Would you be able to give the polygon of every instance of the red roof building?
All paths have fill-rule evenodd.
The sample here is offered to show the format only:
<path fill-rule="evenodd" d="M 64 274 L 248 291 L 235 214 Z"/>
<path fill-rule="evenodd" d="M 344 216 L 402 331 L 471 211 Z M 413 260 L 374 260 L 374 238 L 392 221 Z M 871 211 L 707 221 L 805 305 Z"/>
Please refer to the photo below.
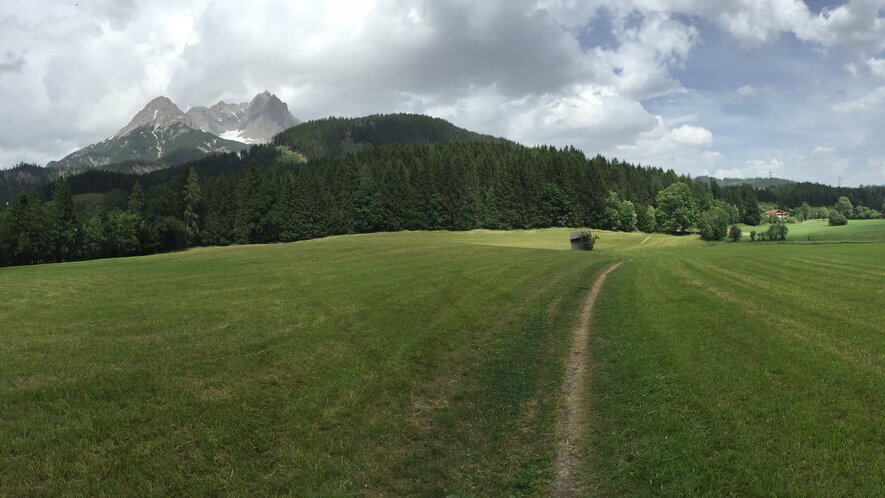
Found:
<path fill-rule="evenodd" d="M 766 216 L 773 215 L 778 217 L 779 218 L 783 219 L 789 216 L 789 213 L 781 210 L 779 209 L 772 209 L 764 212 L 763 215 Z"/>

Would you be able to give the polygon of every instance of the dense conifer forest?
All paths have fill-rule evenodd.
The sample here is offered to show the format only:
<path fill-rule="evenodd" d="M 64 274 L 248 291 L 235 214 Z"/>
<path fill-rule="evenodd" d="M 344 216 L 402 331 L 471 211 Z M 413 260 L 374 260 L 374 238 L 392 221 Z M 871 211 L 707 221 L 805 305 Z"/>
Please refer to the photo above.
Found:
<path fill-rule="evenodd" d="M 885 201 L 885 187 L 837 188 L 807 183 L 783 184 L 760 190 L 746 185 L 724 187 L 712 182 L 680 176 L 671 170 L 635 165 L 599 156 L 588 158 L 575 148 L 528 147 L 459 129 L 444 121 L 421 116 L 395 115 L 348 119 L 330 118 L 297 126 L 277 135 L 272 144 L 255 146 L 244 152 L 211 156 L 179 166 L 139 175 L 94 169 L 23 193 L 0 211 L 0 265 L 27 264 L 143 254 L 183 249 L 190 246 L 285 242 L 342 234 L 405 230 L 515 229 L 560 226 L 683 233 L 696 230 L 722 238 L 722 224 L 743 222 L 753 225 L 763 222 L 760 204 L 792 209 L 796 218 L 826 217 L 826 206 L 834 206 L 842 195 L 851 198 L 858 213 L 876 213 Z"/>

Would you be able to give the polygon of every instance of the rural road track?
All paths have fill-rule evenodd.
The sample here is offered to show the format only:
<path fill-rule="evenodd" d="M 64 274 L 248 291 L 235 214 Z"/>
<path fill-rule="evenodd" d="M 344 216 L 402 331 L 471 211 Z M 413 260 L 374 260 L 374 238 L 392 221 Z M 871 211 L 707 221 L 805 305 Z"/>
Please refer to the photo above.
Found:
<path fill-rule="evenodd" d="M 553 497 L 558 498 L 574 497 L 575 478 L 573 472 L 578 461 L 579 451 L 578 445 L 580 441 L 585 413 L 581 410 L 586 407 L 583 402 L 586 390 L 585 383 L 587 374 L 586 351 L 590 322 L 596 299 L 608 275 L 623 263 L 617 262 L 608 266 L 595 280 L 583 306 L 577 324 L 572 332 L 572 345 L 566 361 L 566 375 L 563 389 L 565 401 L 560 413 L 560 424 L 557 437 L 557 448 L 554 466 Z"/>

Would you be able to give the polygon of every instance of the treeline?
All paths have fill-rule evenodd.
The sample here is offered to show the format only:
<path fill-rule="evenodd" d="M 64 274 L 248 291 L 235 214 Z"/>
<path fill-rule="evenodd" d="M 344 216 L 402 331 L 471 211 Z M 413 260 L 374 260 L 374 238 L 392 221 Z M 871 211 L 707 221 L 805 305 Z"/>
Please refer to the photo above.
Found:
<path fill-rule="evenodd" d="M 855 187 L 838 187 L 806 182 L 789 184 L 777 185 L 757 190 L 758 199 L 762 202 L 770 202 L 785 210 L 799 206 L 804 202 L 812 206 L 834 206 L 838 201 L 840 197 L 848 197 L 856 204 L 876 209 L 881 208 L 885 202 L 885 186 L 877 186 L 871 185 Z M 727 187 L 724 189 L 731 189 L 736 187 Z"/>
<path fill-rule="evenodd" d="M 528 148 L 504 142 L 460 142 L 440 145 L 393 145 L 367 149 L 341 158 L 323 158 L 301 164 L 285 163 L 273 147 L 254 148 L 249 154 L 216 156 L 192 163 L 186 168 L 175 168 L 139 176 L 96 172 L 56 183 L 46 203 L 39 193 L 24 195 L 0 213 L 0 257 L 2 264 L 24 264 L 152 253 L 199 245 L 292 241 L 339 234 L 403 230 L 466 230 L 474 228 L 506 229 L 557 226 L 598 226 L 602 219 L 609 190 L 642 206 L 652 203 L 660 189 L 681 180 L 706 193 L 708 186 L 660 169 L 640 167 L 596 157 L 588 160 L 579 150 L 546 147 Z M 120 190 L 131 184 L 127 201 L 112 209 L 82 210 L 73 204 L 72 186 L 85 184 Z"/>
<path fill-rule="evenodd" d="M 754 226 L 763 221 L 760 200 L 764 193 L 747 185 L 725 188 L 657 168 L 639 166 L 597 156 L 589 159 L 575 148 L 525 147 L 502 140 L 375 146 L 342 156 L 317 157 L 305 163 L 290 160 L 289 154 L 272 145 L 257 146 L 244 153 L 213 156 L 179 167 L 138 175 L 94 171 L 55 183 L 51 190 L 21 196 L 0 213 L 0 265 L 25 264 L 170 251 L 198 245 L 217 245 L 294 241 L 341 234 L 405 230 L 513 229 L 586 226 L 616 230 L 679 233 L 697 231 L 706 239 L 719 240 L 726 236 L 728 224 L 743 222 Z M 102 197 L 104 202 L 73 202 L 77 193 Z M 878 190 L 869 189 L 873 201 Z"/>

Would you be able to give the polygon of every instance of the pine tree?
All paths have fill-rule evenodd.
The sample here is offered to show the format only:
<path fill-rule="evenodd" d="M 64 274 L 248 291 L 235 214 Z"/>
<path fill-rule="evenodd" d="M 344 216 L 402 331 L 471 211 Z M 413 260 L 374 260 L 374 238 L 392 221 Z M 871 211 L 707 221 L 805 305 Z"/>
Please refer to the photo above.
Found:
<path fill-rule="evenodd" d="M 199 219 L 198 210 L 201 199 L 201 193 L 195 169 L 191 167 L 188 172 L 182 194 L 182 199 L 184 208 L 183 219 L 187 232 L 187 246 L 190 247 L 197 243 L 199 235 Z"/>
<path fill-rule="evenodd" d="M 21 193 L 18 202 L 11 207 L 11 215 L 13 227 L 12 232 L 16 238 L 14 258 L 17 264 L 29 264 L 51 262 L 54 258 L 53 230 L 49 213 L 35 192 L 30 196 Z"/>
<path fill-rule="evenodd" d="M 74 213 L 74 204 L 69 183 L 66 179 L 61 179 L 56 185 L 53 194 L 53 208 L 52 215 L 55 256 L 56 261 L 66 261 L 71 259 L 75 256 L 79 246 L 81 229 L 80 225 Z"/>
<path fill-rule="evenodd" d="M 136 180 L 136 181 L 132 188 L 128 202 L 128 211 L 143 216 L 146 204 L 145 193 L 140 182 Z"/>

